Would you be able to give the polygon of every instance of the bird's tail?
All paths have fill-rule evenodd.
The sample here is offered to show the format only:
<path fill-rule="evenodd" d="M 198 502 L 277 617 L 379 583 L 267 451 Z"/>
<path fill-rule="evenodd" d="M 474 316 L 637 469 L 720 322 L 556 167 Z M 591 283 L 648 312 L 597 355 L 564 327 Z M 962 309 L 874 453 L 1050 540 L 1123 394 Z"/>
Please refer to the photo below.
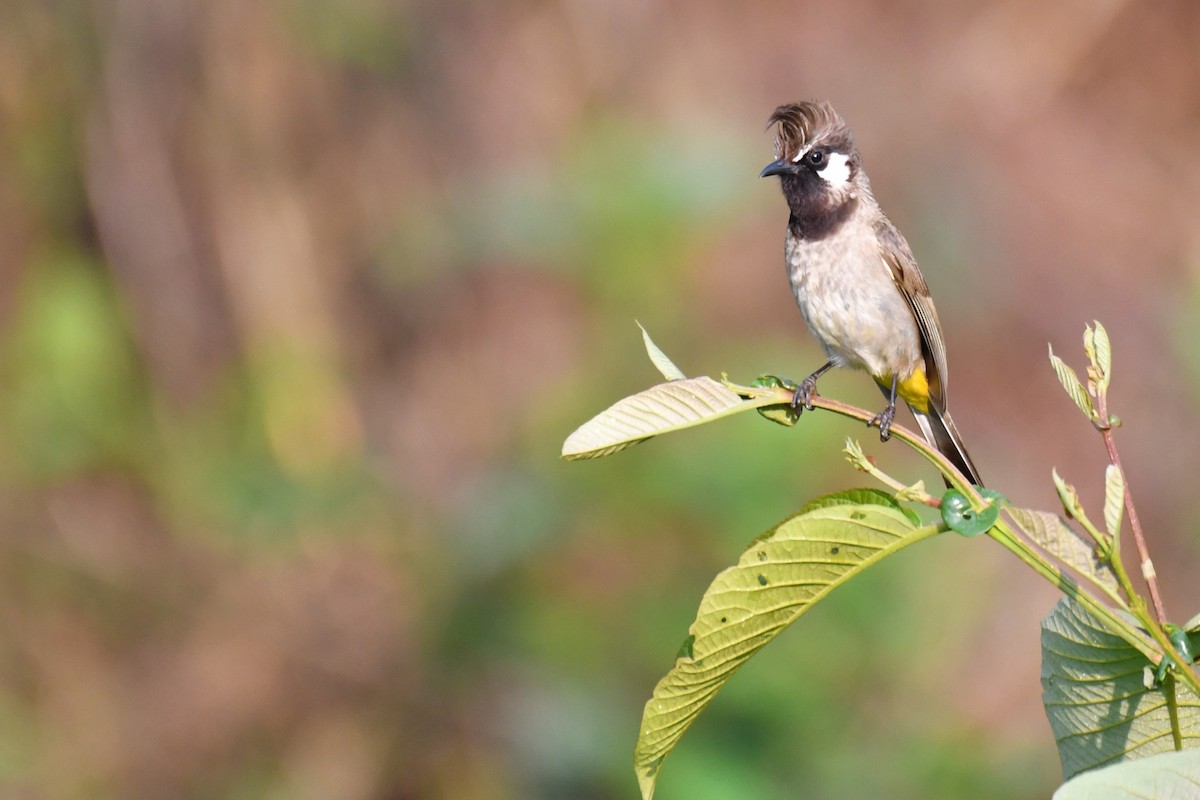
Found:
<path fill-rule="evenodd" d="M 948 412 L 940 410 L 931 402 L 929 406 L 929 413 L 923 413 L 912 407 L 914 416 L 927 442 L 943 454 L 973 485 L 982 486 L 982 481 L 966 449 L 961 436 Z"/>

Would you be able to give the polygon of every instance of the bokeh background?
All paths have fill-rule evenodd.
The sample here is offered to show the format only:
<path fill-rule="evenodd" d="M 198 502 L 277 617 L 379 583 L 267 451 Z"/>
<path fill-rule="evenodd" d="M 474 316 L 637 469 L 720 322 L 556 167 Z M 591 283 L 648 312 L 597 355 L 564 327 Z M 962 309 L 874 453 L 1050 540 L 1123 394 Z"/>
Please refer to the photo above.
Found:
<path fill-rule="evenodd" d="M 817 413 L 790 430 L 745 417 L 583 464 L 559 461 L 560 443 L 579 422 L 658 378 L 643 354 L 635 318 L 688 373 L 803 376 L 821 361 L 787 290 L 781 253 L 786 211 L 775 184 L 755 177 L 772 152 L 764 121 L 779 102 L 827 97 L 854 127 L 879 199 L 912 243 L 935 295 L 949 342 L 954 414 L 987 481 L 1019 504 L 1053 510 L 1052 465 L 1098 502 L 1104 463 L 1100 441 L 1060 391 L 1046 361 L 1047 342 L 1078 367 L 1083 323 L 1100 318 L 1113 337 L 1119 440 L 1174 619 L 1197 612 L 1197 413 L 1200 391 L 1200 5 L 1189 0 L 675 3 L 658 0 L 270 0 L 58 0 L 0 4 L 0 796 L 16 798 L 633 798 L 632 755 L 642 703 L 673 658 L 707 582 L 756 535 L 815 494 L 865 483 L 839 455 L 851 434 L 899 478 L 937 480 L 926 466 L 847 421 Z M 737 674 L 664 767 L 660 798 L 798 797 L 1019 798 L 1049 795 L 1060 775 L 1038 694 L 1038 622 L 1056 595 L 991 542 L 953 538 L 902 555 L 836 594 Z M 826 377 L 823 392 L 874 408 L 880 397 L 861 374 Z"/>

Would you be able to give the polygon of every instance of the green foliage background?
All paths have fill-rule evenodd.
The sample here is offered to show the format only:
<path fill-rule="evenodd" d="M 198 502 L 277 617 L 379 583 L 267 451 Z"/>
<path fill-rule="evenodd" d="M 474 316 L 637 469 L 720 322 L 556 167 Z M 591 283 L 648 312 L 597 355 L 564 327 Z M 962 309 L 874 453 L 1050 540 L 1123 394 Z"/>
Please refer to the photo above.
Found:
<path fill-rule="evenodd" d="M 1200 449 L 1179 447 L 1179 422 L 1196 404 L 1194 221 L 1200 200 L 1196 10 L 1183 1 L 1140 14 L 1132 3 L 1084 17 L 1024 0 L 971 7 L 855 2 L 833 19 L 812 5 L 469 3 L 300 0 L 182 4 L 69 0 L 0 7 L 0 794 L 38 797 L 633 798 L 631 753 L 643 702 L 672 660 L 705 586 L 752 538 L 817 494 L 862 482 L 840 460 L 847 422 L 815 414 L 790 431 L 749 418 L 656 442 L 598 463 L 564 464 L 557 457 L 565 433 L 610 403 L 655 380 L 632 321 L 639 318 L 688 374 L 806 374 L 819 360 L 788 295 L 780 261 L 784 213 L 774 188 L 754 178 L 771 151 L 761 125 L 777 102 L 828 96 L 854 125 L 879 196 L 921 258 L 949 336 L 955 416 L 989 481 L 1026 507 L 1055 508 L 1050 465 L 1099 498 L 1102 458 L 1044 365 L 1046 340 L 1075 344 L 1081 319 L 1103 318 L 1118 343 L 1115 410 L 1127 419 L 1127 458 L 1170 603 L 1195 608 L 1191 483 Z M 740 671 L 673 756 L 657 797 L 771 796 L 937 798 L 1042 796 L 1060 781 L 1052 734 L 1039 709 L 1037 623 L 1055 598 L 987 543 L 941 536 L 851 583 Z M 862 405 L 879 400 L 869 381 L 830 375 L 821 389 Z M 894 474 L 920 470 L 915 459 L 862 437 Z"/>

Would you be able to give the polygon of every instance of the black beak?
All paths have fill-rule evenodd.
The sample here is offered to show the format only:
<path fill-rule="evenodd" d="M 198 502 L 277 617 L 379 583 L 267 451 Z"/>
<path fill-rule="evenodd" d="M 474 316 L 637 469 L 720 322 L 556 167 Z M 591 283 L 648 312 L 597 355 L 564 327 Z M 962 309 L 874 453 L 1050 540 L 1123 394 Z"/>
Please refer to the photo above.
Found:
<path fill-rule="evenodd" d="M 794 171 L 796 165 L 785 159 L 779 159 L 767 165 L 760 173 L 760 178 L 790 173 Z"/>

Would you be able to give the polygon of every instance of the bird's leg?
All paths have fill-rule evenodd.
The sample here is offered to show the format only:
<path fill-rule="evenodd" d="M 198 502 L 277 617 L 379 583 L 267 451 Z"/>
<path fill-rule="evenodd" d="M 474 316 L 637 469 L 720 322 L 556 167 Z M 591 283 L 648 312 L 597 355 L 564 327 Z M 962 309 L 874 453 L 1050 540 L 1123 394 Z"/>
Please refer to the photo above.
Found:
<path fill-rule="evenodd" d="M 896 413 L 896 404 L 898 380 L 898 374 L 893 374 L 889 399 L 886 407 L 868 422 L 868 427 L 877 425 L 879 428 L 881 441 L 887 441 L 890 437 L 890 428 Z"/>
<path fill-rule="evenodd" d="M 811 401 L 816 392 L 816 382 L 819 377 L 836 365 L 831 359 L 804 379 L 795 391 L 791 405 L 794 412 L 798 415 L 804 410 L 813 410 Z"/>

